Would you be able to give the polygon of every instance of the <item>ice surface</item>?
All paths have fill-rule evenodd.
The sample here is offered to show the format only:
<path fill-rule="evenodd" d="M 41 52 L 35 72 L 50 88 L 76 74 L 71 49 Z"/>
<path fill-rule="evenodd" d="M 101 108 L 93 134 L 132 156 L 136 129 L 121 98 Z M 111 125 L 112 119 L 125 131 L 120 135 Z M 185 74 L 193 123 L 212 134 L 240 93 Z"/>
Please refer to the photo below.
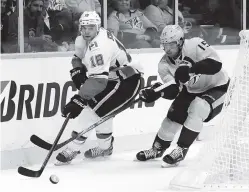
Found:
<path fill-rule="evenodd" d="M 37 191 L 47 192 L 51 191 L 56 192 L 68 191 L 69 192 L 91 192 L 96 191 L 101 192 L 105 191 L 110 192 L 118 192 L 122 191 L 129 192 L 157 192 L 168 191 L 168 184 L 173 177 L 186 166 L 191 163 L 191 161 L 195 156 L 201 146 L 201 142 L 197 142 L 191 148 L 185 161 L 177 167 L 167 168 L 161 168 L 162 159 L 158 159 L 145 162 L 139 162 L 134 160 L 135 156 L 138 151 L 130 151 L 119 153 L 114 153 L 113 156 L 106 158 L 101 158 L 93 160 L 76 160 L 73 164 L 65 166 L 54 166 L 53 164 L 49 164 L 39 178 L 30 178 L 19 175 L 16 170 L 7 170 L 1 171 L 0 191 L 12 191 L 39 192 Z M 49 180 L 50 175 L 54 174 L 58 176 L 60 180 L 58 184 L 52 184 Z M 37 165 L 29 168 L 36 170 L 39 169 L 41 165 Z"/>

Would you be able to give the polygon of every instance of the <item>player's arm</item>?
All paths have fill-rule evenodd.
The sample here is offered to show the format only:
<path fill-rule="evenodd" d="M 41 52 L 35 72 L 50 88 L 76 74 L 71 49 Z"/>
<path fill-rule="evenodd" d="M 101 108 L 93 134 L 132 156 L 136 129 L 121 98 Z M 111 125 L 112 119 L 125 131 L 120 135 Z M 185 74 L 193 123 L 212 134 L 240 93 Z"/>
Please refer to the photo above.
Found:
<path fill-rule="evenodd" d="M 82 67 L 83 63 L 82 65 L 82 59 L 83 59 L 86 47 L 86 46 L 85 42 L 81 36 L 78 36 L 75 41 L 75 49 L 74 54 L 72 58 L 71 63 L 73 67 L 74 68 L 78 67 Z"/>
<path fill-rule="evenodd" d="M 87 100 L 91 99 L 100 93 L 106 88 L 108 81 L 109 71 L 111 59 L 111 49 L 109 49 L 101 50 L 100 48 L 96 48 L 96 50 L 92 51 L 91 54 L 91 62 L 89 77 L 81 87 L 79 93 L 79 95 L 83 98 Z"/>
<path fill-rule="evenodd" d="M 175 82 L 175 80 L 173 76 L 172 76 L 167 68 L 163 68 L 159 67 L 158 69 L 158 73 L 160 77 L 164 83 L 167 83 L 171 81 L 173 82 L 172 84 L 162 90 L 161 91 L 161 97 L 163 97 L 165 99 L 172 100 L 176 98 L 179 93 L 179 84 Z"/>
<path fill-rule="evenodd" d="M 189 73 L 200 74 L 213 75 L 217 73 L 221 70 L 222 66 L 222 63 L 216 51 L 208 44 L 204 40 L 200 38 L 196 38 L 197 42 L 196 49 L 196 51 L 198 62 L 194 63 L 191 68 Z"/>
<path fill-rule="evenodd" d="M 222 66 L 222 63 L 219 61 L 215 60 L 211 58 L 208 58 L 204 59 L 198 62 L 190 69 L 190 73 L 199 74 L 213 75 L 217 73 L 221 70 Z"/>
<path fill-rule="evenodd" d="M 81 36 L 80 36 L 76 38 L 75 43 L 75 52 L 72 58 L 71 63 L 74 69 L 70 70 L 70 74 L 71 78 L 75 85 L 78 90 L 79 90 L 81 85 L 84 84 L 87 78 L 86 72 L 87 74 L 87 69 L 85 65 L 82 63 L 82 59 L 84 56 L 84 49 L 86 48 L 85 45 L 85 40 L 84 42 Z"/>
<path fill-rule="evenodd" d="M 179 84 L 178 84 L 174 81 L 174 77 L 170 74 L 167 68 L 163 67 L 163 68 L 159 66 L 158 71 L 159 75 L 164 83 L 172 82 L 172 84 L 158 92 L 154 90 L 157 88 L 161 86 L 163 84 L 159 82 L 158 82 L 154 84 L 149 88 L 142 89 L 140 92 L 140 99 L 145 102 L 148 103 L 153 102 L 160 98 L 161 97 L 165 99 L 172 100 L 176 98 L 176 97 L 179 93 Z"/>
<path fill-rule="evenodd" d="M 186 82 L 190 80 L 190 76 L 194 74 L 214 75 L 220 71 L 222 67 L 222 64 L 218 55 L 214 49 L 202 39 L 200 38 L 195 38 L 191 40 L 193 44 L 190 48 L 191 49 L 196 49 L 196 54 L 197 62 L 194 62 L 191 58 L 187 57 L 184 57 L 183 60 L 177 69 L 175 73 L 175 78 L 176 82 L 186 83 Z"/>

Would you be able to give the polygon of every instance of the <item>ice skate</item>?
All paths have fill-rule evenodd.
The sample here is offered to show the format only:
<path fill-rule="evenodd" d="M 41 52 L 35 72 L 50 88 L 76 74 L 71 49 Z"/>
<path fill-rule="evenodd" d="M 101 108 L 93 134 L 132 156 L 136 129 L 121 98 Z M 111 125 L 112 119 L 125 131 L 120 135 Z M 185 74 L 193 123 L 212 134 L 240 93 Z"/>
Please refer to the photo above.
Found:
<path fill-rule="evenodd" d="M 162 156 L 164 152 L 165 151 L 159 150 L 156 149 L 156 148 L 152 148 L 148 150 L 145 150 L 138 152 L 136 156 L 137 160 L 142 161 L 146 161 L 148 160 L 162 157 Z"/>
<path fill-rule="evenodd" d="M 55 163 L 56 166 L 67 165 L 71 163 L 73 159 L 75 159 L 78 154 L 80 154 L 80 151 L 73 151 L 72 149 L 68 148 L 67 148 L 61 152 L 56 156 L 56 160 L 57 160 Z"/>
<path fill-rule="evenodd" d="M 88 158 L 104 157 L 112 155 L 113 149 L 113 145 L 114 137 L 112 137 L 111 144 L 109 148 L 107 149 L 102 149 L 99 147 L 95 147 L 86 151 L 84 154 L 85 157 Z"/>
<path fill-rule="evenodd" d="M 171 153 L 164 156 L 163 158 L 163 162 L 161 166 L 164 168 L 166 167 L 175 166 L 179 165 L 180 161 L 184 160 L 185 157 L 188 151 L 188 148 L 184 148 L 177 146 Z"/>

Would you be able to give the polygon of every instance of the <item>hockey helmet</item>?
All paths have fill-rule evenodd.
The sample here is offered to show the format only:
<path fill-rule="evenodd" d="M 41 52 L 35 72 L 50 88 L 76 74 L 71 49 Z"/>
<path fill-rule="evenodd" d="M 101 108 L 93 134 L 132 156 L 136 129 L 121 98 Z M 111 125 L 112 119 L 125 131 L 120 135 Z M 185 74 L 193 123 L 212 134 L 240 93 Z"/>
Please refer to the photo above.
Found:
<path fill-rule="evenodd" d="M 160 42 L 161 44 L 165 44 L 175 42 L 178 43 L 176 44 L 182 46 L 181 42 L 184 42 L 181 40 L 184 40 L 184 33 L 182 28 L 178 25 L 167 25 L 163 30 L 160 37 Z"/>
<path fill-rule="evenodd" d="M 79 20 L 79 24 L 81 29 L 81 26 L 88 25 L 96 25 L 97 27 L 97 29 L 98 31 L 101 26 L 101 19 L 99 15 L 94 11 L 85 11 L 81 16 Z"/>

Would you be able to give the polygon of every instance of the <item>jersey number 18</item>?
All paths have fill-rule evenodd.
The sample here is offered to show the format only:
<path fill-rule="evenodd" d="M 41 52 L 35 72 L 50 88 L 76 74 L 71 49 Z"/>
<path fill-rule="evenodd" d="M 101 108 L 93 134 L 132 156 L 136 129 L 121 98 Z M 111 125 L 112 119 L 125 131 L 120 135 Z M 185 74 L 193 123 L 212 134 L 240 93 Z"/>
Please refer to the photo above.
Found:
<path fill-rule="evenodd" d="M 91 56 L 91 59 L 90 57 L 92 67 L 95 67 L 100 66 L 104 64 L 103 57 L 103 55 L 101 54 L 97 54 L 99 55 Z"/>

